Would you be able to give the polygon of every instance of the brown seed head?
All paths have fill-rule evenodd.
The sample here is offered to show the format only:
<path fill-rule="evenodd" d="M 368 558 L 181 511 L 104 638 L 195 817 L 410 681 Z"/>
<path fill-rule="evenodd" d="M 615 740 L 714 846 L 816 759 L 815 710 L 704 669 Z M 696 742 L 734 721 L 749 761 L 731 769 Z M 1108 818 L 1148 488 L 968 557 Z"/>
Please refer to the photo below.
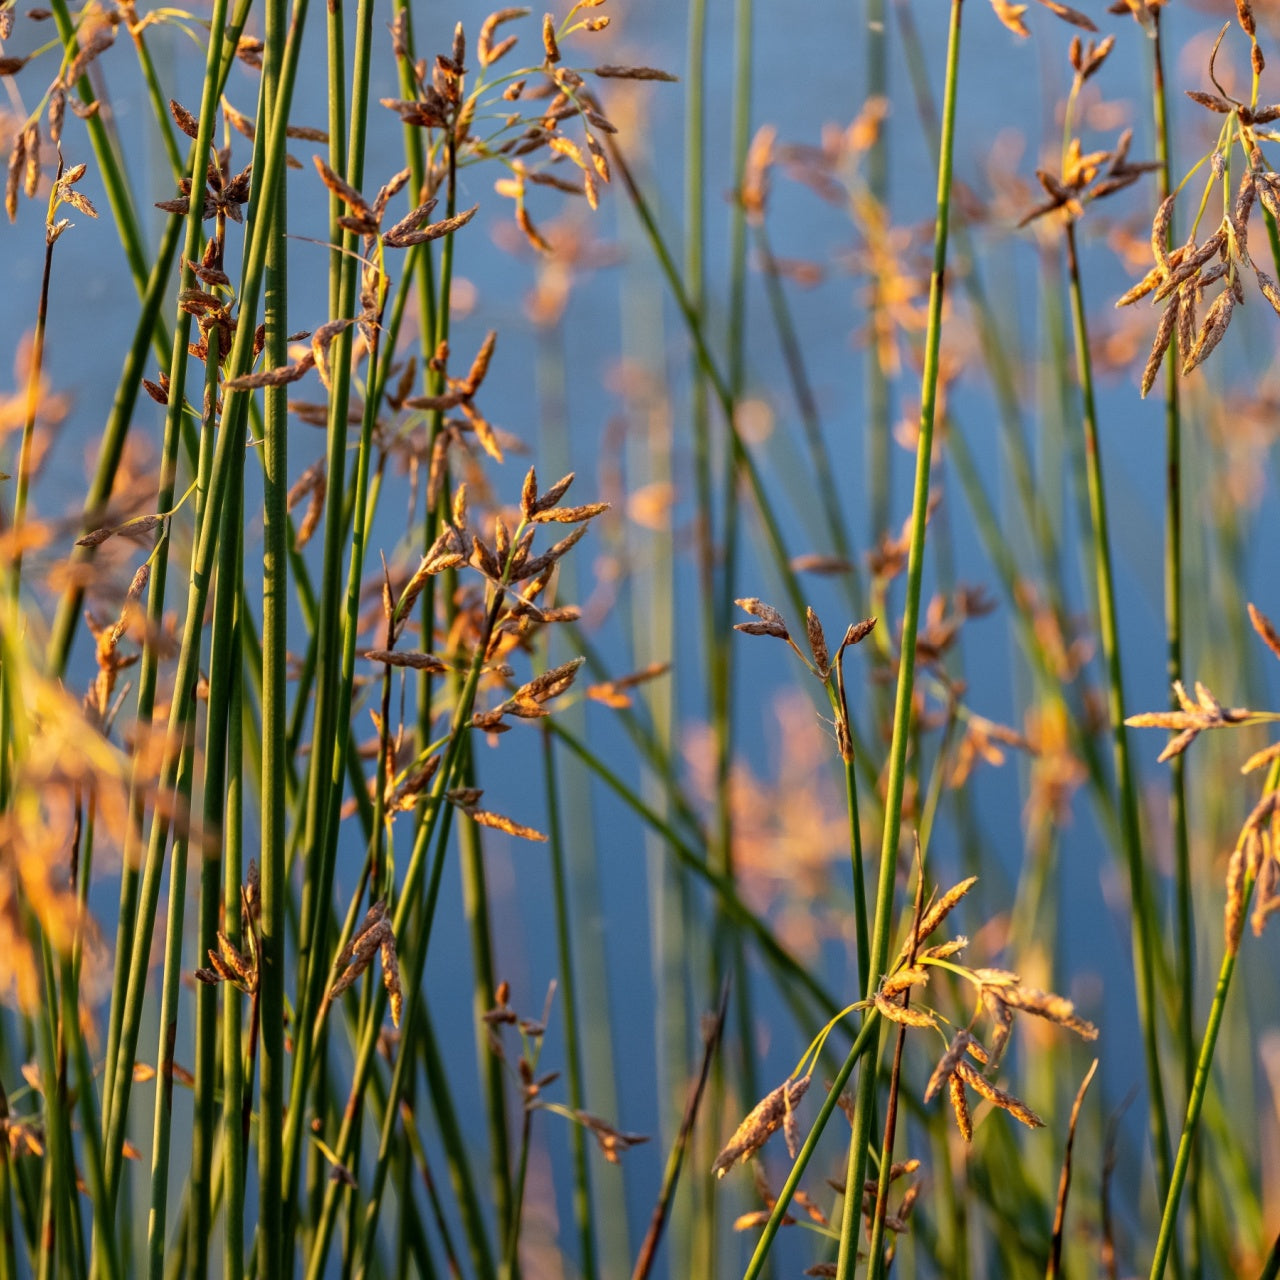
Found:
<path fill-rule="evenodd" d="M 949 1095 L 959 1131 L 965 1142 L 970 1144 L 973 1134 L 972 1121 L 964 1085 L 959 1075 L 953 1073 L 948 1078 L 948 1087 Z"/>
<path fill-rule="evenodd" d="M 712 1171 L 719 1177 L 723 1177 L 736 1163 L 748 1160 L 783 1123 L 786 1117 L 808 1088 L 810 1077 L 806 1075 L 795 1079 L 788 1079 L 764 1097 L 744 1119 L 712 1165 Z"/>
<path fill-rule="evenodd" d="M 954 1036 L 930 1077 L 924 1095 L 924 1102 L 928 1104 L 949 1081 L 953 1074 L 959 1061 L 963 1058 L 971 1042 L 970 1033 L 965 1029 L 961 1029 Z"/>

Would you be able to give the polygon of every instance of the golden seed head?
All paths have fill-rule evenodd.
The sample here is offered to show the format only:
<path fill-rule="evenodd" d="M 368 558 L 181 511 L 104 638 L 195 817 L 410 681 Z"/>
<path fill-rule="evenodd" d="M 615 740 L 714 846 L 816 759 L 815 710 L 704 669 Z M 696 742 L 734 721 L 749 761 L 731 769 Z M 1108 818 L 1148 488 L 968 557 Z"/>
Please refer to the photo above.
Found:
<path fill-rule="evenodd" d="M 810 1077 L 806 1075 L 795 1079 L 788 1079 L 764 1097 L 743 1120 L 729 1141 L 721 1151 L 712 1166 L 712 1172 L 722 1178 L 736 1163 L 747 1161 L 784 1122 L 787 1116 L 808 1088 Z"/>

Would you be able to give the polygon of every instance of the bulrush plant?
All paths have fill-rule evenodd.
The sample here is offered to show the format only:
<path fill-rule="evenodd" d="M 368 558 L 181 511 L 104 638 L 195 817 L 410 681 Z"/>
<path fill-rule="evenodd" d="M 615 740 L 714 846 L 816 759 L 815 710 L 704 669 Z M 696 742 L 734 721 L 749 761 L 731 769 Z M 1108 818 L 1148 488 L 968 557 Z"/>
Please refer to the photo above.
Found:
<path fill-rule="evenodd" d="M 867 97 L 845 96 L 818 144 L 786 140 L 766 114 L 827 32 L 736 0 L 731 19 L 690 3 L 683 226 L 671 226 L 670 74 L 621 52 L 638 7 L 587 0 L 547 13 L 504 7 L 464 26 L 403 3 L 214 0 L 198 15 L 107 0 L 20 12 L 0 0 L 8 234 L 7 320 L 29 330 L 0 403 L 0 596 L 0 1280 L 282 1276 L 862 1276 L 1278 1275 L 1273 980 L 1266 925 L 1280 910 L 1280 756 L 1258 643 L 1280 658 L 1266 585 L 1252 582 L 1275 390 L 1223 340 L 1260 298 L 1280 312 L 1280 106 L 1267 105 L 1264 20 L 1240 0 L 1182 109 L 1217 126 L 1188 172 L 1165 93 L 1164 48 L 1177 7 L 1131 0 L 1103 15 L 1041 1 L 1070 26 L 1060 136 L 1024 183 L 1000 143 L 992 198 L 956 171 L 978 93 L 1006 112 L 1038 7 L 949 5 L 940 97 L 929 79 L 944 27 L 867 0 Z M 1153 465 L 1111 496 L 1127 519 L 1110 526 L 1104 473 L 1159 385 L 1166 431 L 1165 634 L 1151 636 L 1119 566 Z M 856 440 L 821 419 L 849 368 L 813 342 L 836 329 L 820 286 L 834 264 L 853 272 L 867 403 Z M 1135 363 L 1132 383 L 1103 393 L 1086 285 L 1151 325 L 1108 335 L 1108 368 Z M 71 346 L 72 307 L 93 307 L 95 343 L 120 365 L 111 395 L 56 385 L 91 362 Z M 1151 53 L 1154 147 L 1142 115 L 1100 96 L 1134 57 Z M 535 267 L 531 344 L 510 320 L 523 279 L 484 248 L 489 229 Z M 936 183 L 927 208 L 897 172 L 919 118 Z M 1139 281 L 1127 289 L 1087 263 L 1099 214 Z M 604 368 L 625 409 L 592 443 L 590 386 Z M 727 140 L 724 254 L 712 253 L 713 145 Z M 73 428 L 93 442 L 86 490 L 64 505 Z M 961 56 L 961 13 L 989 25 L 984 79 Z M 625 206 L 609 249 L 587 227 L 610 193 Z M 1132 968 L 1097 974 L 1112 929 L 1132 939 Z M 1164 645 L 1170 704 L 1156 703 L 1143 648 Z M 323 82 L 328 118 L 303 119 L 300 75 Z M 620 324 L 603 313 L 604 263 L 621 266 Z M 733 47 L 728 94 L 711 103 L 712 59 Z M 994 277 L 1033 286 L 1035 325 Z M 897 483 L 892 440 L 916 456 L 910 491 Z M 201 72 L 169 53 L 178 33 L 196 36 Z M 1001 450 L 996 465 L 980 432 L 989 391 Z M 86 261 L 110 279 L 102 301 L 78 278 Z M 821 201 L 798 218 L 785 175 Z M 1148 801 L 1169 775 L 1168 832 Z M 374 146 L 376 131 L 398 135 L 403 161 Z M 1229 1004 L 1238 963 L 1251 992 Z"/>
<path fill-rule="evenodd" d="M 864 1181 L 862 1194 L 854 1198 L 856 1215 L 864 1218 L 872 1272 L 892 1262 L 894 1249 L 883 1236 L 907 1231 L 910 1214 L 921 1192 L 915 1183 L 892 1216 L 887 1213 L 887 1197 L 891 1184 L 920 1167 L 919 1160 L 894 1161 L 892 1152 L 902 1061 L 902 1043 L 908 1029 L 938 1032 L 944 1049 L 923 1090 L 921 1102 L 926 1105 L 945 1089 L 961 1137 L 969 1144 L 975 1137 L 970 1092 L 1033 1130 L 1045 1122 L 1020 1099 L 990 1079 L 1001 1066 L 1018 1013 L 1027 1014 L 1067 1028 L 1087 1040 L 1097 1039 L 1097 1027 L 1078 1016 L 1071 1000 L 1030 987 L 1015 973 L 999 968 L 965 966 L 956 959 L 970 944 L 966 936 L 933 943 L 932 937 L 977 883 L 975 876 L 924 902 L 922 879 L 918 886 L 916 908 L 897 958 L 877 986 L 872 998 L 847 1007 L 825 1026 L 790 1077 L 764 1096 L 741 1122 L 715 1160 L 711 1170 L 721 1179 L 739 1164 L 752 1160 L 780 1129 L 794 1168 L 781 1195 L 766 1194 L 766 1212 L 742 1216 L 736 1224 L 739 1231 L 764 1226 L 756 1257 L 768 1249 L 778 1227 L 796 1222 L 786 1211 L 792 1202 L 804 1207 L 820 1232 L 836 1243 L 842 1238 L 811 1197 L 798 1188 L 797 1180 L 808 1165 L 818 1138 L 837 1106 L 855 1123 L 855 1100 L 842 1092 L 849 1065 L 827 1087 L 827 1098 L 802 1147 L 797 1106 L 807 1092 L 826 1040 L 839 1020 L 861 1009 L 864 1029 L 879 1019 L 898 1026 L 899 1044 L 888 1089 L 885 1141 L 879 1157 L 880 1176 Z M 948 1018 L 924 995 L 934 974 L 952 974 L 959 980 L 952 992 L 962 1000 L 968 990 L 973 1002 L 967 1023 Z M 974 1033 L 980 1018 L 990 1024 L 985 1043 Z M 834 1183 L 838 1194 L 848 1199 L 848 1184 Z M 859 1035 L 854 1052 L 859 1052 L 866 1035 Z M 811 1274 L 837 1274 L 834 1270 L 814 1270 Z"/>
<path fill-rule="evenodd" d="M 284 344 L 285 139 L 327 145 L 328 134 L 288 123 L 298 41 L 286 47 L 279 5 L 267 14 L 264 40 L 245 42 L 218 5 L 198 110 L 155 96 L 158 125 L 174 157 L 173 129 L 193 142 L 191 167 L 160 207 L 187 236 L 172 339 L 152 307 L 126 369 L 128 403 L 143 388 L 167 414 L 157 513 L 104 522 L 102 505 L 88 506 L 76 553 L 85 560 L 106 544 L 155 536 L 154 551 L 130 582 L 116 623 L 92 622 L 98 670 L 85 701 L 90 765 L 60 807 L 30 735 L 53 744 L 40 677 L 24 676 L 40 621 L 21 585 L 22 555 L 11 537 L 12 590 L 4 627 L 5 920 L 14 930 L 12 984 L 32 1044 L 43 1043 L 37 1090 L 5 1091 L 5 1117 L 0 1274 L 15 1275 L 21 1246 L 38 1272 L 122 1274 L 136 1247 L 121 1185 L 136 1150 L 128 1138 L 130 1084 L 157 1081 L 146 1269 L 209 1270 L 215 1217 L 225 1215 L 227 1272 L 279 1275 L 303 1214 L 295 1199 L 301 1137 L 314 1095 L 313 1135 L 345 1177 L 305 1213 L 310 1269 L 322 1272 L 344 1194 L 358 1185 L 360 1126 L 386 1005 L 400 1034 L 392 1094 L 377 1094 L 384 1141 L 406 1152 L 399 1094 L 414 1085 L 426 1032 L 414 1022 L 451 820 L 545 841 L 544 835 L 481 804 L 467 740 L 547 715 L 576 678 L 580 659 L 516 680 L 510 661 L 577 610 L 551 601 L 559 565 L 607 504 L 563 505 L 572 474 L 542 493 L 530 468 L 515 526 L 471 510 L 456 471 L 480 475 L 471 442 L 497 462 L 504 449 L 475 401 L 495 353 L 491 333 L 464 376 L 450 376 L 446 320 L 451 242 L 476 212 L 454 208 L 456 169 L 477 160 L 507 165 L 521 228 L 542 249 L 522 184 L 582 193 L 594 207 L 609 168 L 598 136 L 614 129 L 565 51 L 609 22 L 588 3 L 539 25 L 539 63 L 494 82 L 492 67 L 514 49 L 516 9 L 494 14 L 482 27 L 471 85 L 463 29 L 434 64 L 408 58 L 409 17 L 401 13 L 392 43 L 418 97 L 389 103 L 426 141 L 427 167 L 412 163 L 366 198 L 359 169 L 342 152 L 314 160 L 320 181 L 334 199 L 334 276 L 338 311 Z M 361 884 L 328 942 L 338 810 L 348 766 L 362 768 L 348 741 L 360 650 L 390 692 L 393 672 L 418 673 L 425 684 L 420 730 L 382 701 L 374 777 L 353 788 L 368 847 Z M 422 433 L 425 556 L 397 594 L 384 571 L 378 643 L 360 643 L 364 558 L 387 455 Z M 89 1053 L 98 1053 L 85 955 L 87 878 L 94 842 L 124 847 L 125 865 L 101 1112 Z M 101 111 L 85 73 L 127 24 L 157 89 L 137 14 L 94 8 L 66 24 L 64 62 L 46 98 L 56 147 L 73 87 L 92 127 Z M 340 447 L 290 486 L 285 483 L 284 394 L 314 370 Z M 244 570 L 243 444 L 264 444 L 266 551 L 262 642 L 250 606 L 257 576 Z M 174 1045 L 185 1023 L 183 917 L 188 842 L 201 861 L 195 1073 L 176 1065 Z M 169 841 L 172 845 L 159 1052 L 154 1069 L 136 1062 L 154 922 Z M 327 1134 L 335 1080 L 310 1074 L 329 1058 L 333 1008 L 359 986 L 366 994 L 349 1016 L 356 1056 L 346 1123 Z M 195 1089 L 193 1181 L 176 1214 L 168 1212 L 173 1083 Z M 191 517 L 189 592 L 180 641 L 162 631 L 173 523 Z M 118 138 L 93 133 L 126 254 L 142 247 Z M 41 128 L 34 118 L 15 135 L 9 166 L 8 214 L 42 185 Z M 296 584 L 313 651 L 287 707 L 284 588 Z M 48 251 L 69 226 L 61 207 L 97 216 L 78 186 L 87 169 L 59 165 L 49 196 Z M 422 306 L 426 386 L 412 395 L 413 361 L 395 367 L 396 336 L 412 292 Z M 263 71 L 258 120 L 240 114 L 220 95 L 230 54 Z M 50 891 L 34 893 L 36 862 L 18 849 L 38 836 L 29 798 L 40 789 L 58 822 L 38 841 Z M 243 889 L 245 784 L 261 799 L 262 854 Z M 364 1271 L 378 1239 L 379 1180 L 343 1266 Z M 255 146 L 253 162 L 210 146 L 220 106 L 224 123 Z M 12 523 L 23 526 L 37 401 L 33 394 Z M 307 847 L 287 834 L 286 812 L 305 813 L 307 788 L 319 799 Z M 323 524 L 325 546 L 319 599 L 300 551 Z M 345 458 L 353 372 L 363 366 L 354 467 Z M 82 1224 L 76 1186 L 81 1158 L 91 1161 L 92 1236 Z M 399 813 L 413 821 L 412 857 L 397 866 L 392 828 Z M 599 79 L 666 79 L 660 71 L 601 62 Z M 301 915 L 287 925 L 283 898 L 293 872 L 305 882 Z M 444 289 L 437 298 L 423 249 L 444 242 Z M 592 1116 L 610 1159 L 633 1140 Z M 242 281 L 231 280 L 230 227 L 244 228 Z M 255 1137 L 261 1198 L 256 1212 L 244 1202 Z M 155 379 L 142 378 L 139 355 L 152 339 L 164 363 Z M 253 680 L 259 680 L 260 740 L 244 732 Z M 503 1226 L 507 1269 L 516 1268 L 519 1216 Z M 353 75 L 367 95 L 368 40 L 358 40 Z M 187 401 L 187 364 L 203 369 L 203 402 Z M 183 501 L 173 502 L 183 445 L 191 478 Z M 389 212 L 417 168 L 420 179 L 405 212 Z M 488 1250 L 478 1223 L 468 1243 L 483 1273 Z M 353 117 L 353 153 L 364 150 L 365 102 Z M 136 720 L 121 681 L 138 667 Z M 128 797 L 107 805 L 104 784 L 128 781 Z M 313 719 L 309 745 L 292 736 L 289 721 Z M 27 57 L 4 59 L 4 76 L 29 75 Z M 287 531 L 289 510 L 310 499 L 302 528 Z M 320 769 L 308 785 L 299 768 L 303 746 Z M 383 982 L 371 1001 L 366 977 L 377 959 Z M 484 711 L 475 699 L 496 682 L 500 699 Z M 80 1101 L 78 1136 L 65 1102 L 74 1088 Z M 539 525 L 576 527 L 539 543 Z M 133 763 L 120 763 L 112 738 L 128 742 Z M 328 693 L 309 718 L 313 683 Z M 465 1165 L 455 1129 L 449 1163 Z M 36 346 L 32 387 L 44 376 Z M 443 187 L 450 208 L 432 217 Z M 69 706 L 59 732 L 80 721 Z M 320 787 L 332 765 L 337 790 Z M 552 170 L 577 169 L 575 185 Z"/>

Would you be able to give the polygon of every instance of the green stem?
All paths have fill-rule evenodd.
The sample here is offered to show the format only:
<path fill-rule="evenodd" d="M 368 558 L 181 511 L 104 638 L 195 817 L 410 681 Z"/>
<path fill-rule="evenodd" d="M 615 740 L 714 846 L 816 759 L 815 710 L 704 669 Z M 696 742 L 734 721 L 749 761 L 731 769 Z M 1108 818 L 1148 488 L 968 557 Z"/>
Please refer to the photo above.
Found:
<path fill-rule="evenodd" d="M 222 848 L 237 837 L 226 830 L 230 812 L 227 797 L 228 733 L 240 734 L 232 688 L 238 678 L 240 655 L 237 609 L 240 580 L 240 553 L 243 493 L 243 454 L 238 452 L 223 515 L 213 613 L 213 631 L 209 662 L 209 695 L 205 737 L 203 791 L 203 840 L 201 849 L 196 952 L 196 965 L 205 966 L 209 952 L 218 946 L 219 907 L 224 900 Z M 201 982 L 196 991 L 194 1132 L 191 1167 L 188 1254 L 193 1280 L 204 1280 L 208 1273 L 208 1244 L 213 1216 L 212 1186 L 217 1125 L 218 990 Z M 207 396 L 216 394 L 216 381 L 206 388 L 206 413 L 211 412 Z M 233 988 L 226 988 L 228 1006 L 239 1000 Z M 229 1076 L 232 1063 L 224 1053 L 224 1076 Z M 230 932 L 233 911 L 227 911 L 227 927 Z M 238 899 L 233 908 L 235 921 L 239 919 Z M 240 879 L 238 869 L 234 880 L 238 890 Z"/>
<path fill-rule="evenodd" d="M 899 672 L 895 704 L 878 887 L 869 966 L 865 973 L 865 995 L 873 996 L 888 958 L 907 763 L 907 749 L 912 727 L 912 705 L 936 407 L 956 119 L 962 0 L 952 0 L 950 19 L 936 201 L 936 220 L 925 348 L 906 595 L 901 638 Z M 857 1200 L 863 1179 L 872 1123 L 879 1056 L 878 1031 L 871 1031 L 871 1053 L 860 1075 L 849 1154 L 847 1196 Z M 845 1215 L 838 1266 L 840 1280 L 851 1276 L 856 1262 L 857 1231 L 848 1229 L 857 1212 Z M 869 1018 L 863 1030 L 879 1025 Z"/>
<path fill-rule="evenodd" d="M 1165 611 L 1168 680 L 1172 708 L 1178 705 L 1171 688 L 1183 675 L 1182 465 L 1179 373 L 1180 361 L 1175 334 L 1165 365 L 1166 505 L 1164 553 Z M 1176 947 L 1176 985 L 1179 992 L 1177 1029 L 1183 1061 L 1184 1088 L 1188 1098 L 1194 1085 L 1196 1055 L 1194 1035 L 1195 995 L 1195 961 L 1189 828 L 1185 776 L 1185 757 L 1177 754 L 1170 762 L 1170 813 L 1174 844 Z M 1163 202 L 1172 190 L 1170 124 L 1163 62 L 1162 15 L 1158 9 L 1152 13 L 1152 72 L 1159 196 Z M 1190 1194 L 1189 1273 L 1199 1275 L 1204 1251 L 1199 1160 L 1192 1166 Z M 1167 232 L 1166 249 L 1174 247 L 1172 221 Z"/>
<path fill-rule="evenodd" d="M 565 1069 L 568 1105 L 576 1111 L 585 1107 L 582 1073 L 581 1039 L 578 1018 L 578 994 L 571 933 L 571 917 L 558 772 L 556 767 L 555 748 L 549 733 L 541 734 L 548 813 L 548 840 L 551 865 L 557 947 L 564 1025 Z M 586 1147 L 586 1133 L 583 1126 L 574 1124 L 571 1134 L 574 1175 L 573 1202 L 581 1255 L 579 1265 L 584 1280 L 595 1280 L 597 1273 L 596 1231 Z"/>
<path fill-rule="evenodd" d="M 1202 1108 L 1210 1079 L 1214 1054 L 1237 957 L 1237 949 L 1228 947 L 1223 957 L 1199 1054 L 1183 1127 L 1163 1209 L 1161 1223 L 1150 1271 L 1150 1280 L 1161 1280 L 1176 1242 L 1179 1201 L 1187 1178 Z M 1253 889 L 1252 879 L 1245 882 L 1242 912 L 1247 912 Z"/>
<path fill-rule="evenodd" d="M 177 1037 L 179 986 L 182 972 L 187 863 L 189 832 L 182 826 L 175 831 L 170 859 L 169 905 L 166 929 L 158 1046 L 156 1053 L 155 1103 L 152 1158 L 151 1214 L 148 1225 L 148 1269 L 152 1280 L 163 1280 L 166 1237 L 173 1085 L 173 1056 Z M 218 397 L 219 334 L 216 328 L 208 333 L 197 494 L 202 494 L 207 483 L 207 471 L 212 459 Z M 178 794 L 189 802 L 192 784 L 193 746 L 184 740 L 179 771 Z M 210 693 L 221 697 L 221 685 Z"/>
<path fill-rule="evenodd" d="M 222 1037 L 223 1131 L 223 1181 L 225 1189 L 224 1280 L 244 1280 L 244 1212 L 246 1160 L 242 1119 L 246 1078 L 244 1069 L 241 992 L 236 988 L 223 983 Z M 244 729 L 243 680 L 240 633 L 243 623 L 238 600 L 233 622 L 228 722 L 226 805 L 222 824 L 223 864 L 223 929 L 232 945 L 243 949 L 241 922 L 241 889 L 243 878 Z M 243 581 L 243 523 L 237 519 L 235 529 L 236 557 L 235 581 Z"/>
<path fill-rule="evenodd" d="M 1143 859 L 1137 788 L 1127 738 L 1118 624 L 1108 522 L 1086 320 L 1073 221 L 1066 222 L 1067 261 L 1078 375 L 1080 384 L 1100 633 L 1108 679 L 1108 702 L 1124 844 L 1127 857 L 1134 922 L 1135 980 L 1148 1080 L 1151 1130 L 1155 1152 L 1158 1195 L 1165 1195 L 1170 1184 L 1170 1141 L 1160 1066 L 1154 972 L 1157 929 Z"/>
<path fill-rule="evenodd" d="M 258 964 L 258 996 L 260 1004 L 260 1105 L 258 1143 L 259 1219 L 258 1274 L 264 1280 L 283 1275 L 286 1252 L 284 1201 L 288 1191 L 284 1181 L 285 1080 L 288 1069 L 284 1042 L 286 955 L 286 787 L 288 562 L 287 469 L 287 388 L 273 385 L 264 391 L 262 640 L 263 658 L 261 821 L 261 941 Z M 287 194 L 282 167 L 269 194 L 270 207 L 262 232 L 266 238 L 264 316 L 266 366 L 274 369 L 287 363 Z M 262 91 L 263 115 L 274 121 L 279 107 L 287 112 L 283 66 L 287 24 L 286 0 L 265 0 L 265 44 Z"/>

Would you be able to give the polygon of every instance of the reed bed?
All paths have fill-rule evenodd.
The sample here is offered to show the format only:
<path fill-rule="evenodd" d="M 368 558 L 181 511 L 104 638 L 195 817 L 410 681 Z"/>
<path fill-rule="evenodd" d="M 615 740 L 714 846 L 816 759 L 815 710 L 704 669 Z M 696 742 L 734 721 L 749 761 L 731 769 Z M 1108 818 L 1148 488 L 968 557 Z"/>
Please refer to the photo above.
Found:
<path fill-rule="evenodd" d="M 1280 757 L 1269 664 L 1280 652 L 1265 522 L 1274 504 L 1274 312 L 1280 313 L 1280 106 L 1268 105 L 1272 16 L 1240 0 L 1224 25 L 1147 0 L 1084 13 L 1061 3 L 850 6 L 866 60 L 835 103 L 778 91 L 802 58 L 845 59 L 831 37 L 753 0 L 687 6 L 682 62 L 636 54 L 644 7 L 585 0 L 553 12 L 417 13 L 411 7 L 214 0 L 199 12 L 53 0 L 48 10 L 0 5 L 8 260 L 5 335 L 15 354 L 0 513 L 0 1277 L 357 1276 L 1200 1276 L 1280 1274 L 1280 1008 L 1272 916 L 1280 905 Z M 1046 127 L 1014 144 L 1016 82 L 1032 58 Z M 109 396 L 84 380 L 105 358 L 119 374 Z"/>

